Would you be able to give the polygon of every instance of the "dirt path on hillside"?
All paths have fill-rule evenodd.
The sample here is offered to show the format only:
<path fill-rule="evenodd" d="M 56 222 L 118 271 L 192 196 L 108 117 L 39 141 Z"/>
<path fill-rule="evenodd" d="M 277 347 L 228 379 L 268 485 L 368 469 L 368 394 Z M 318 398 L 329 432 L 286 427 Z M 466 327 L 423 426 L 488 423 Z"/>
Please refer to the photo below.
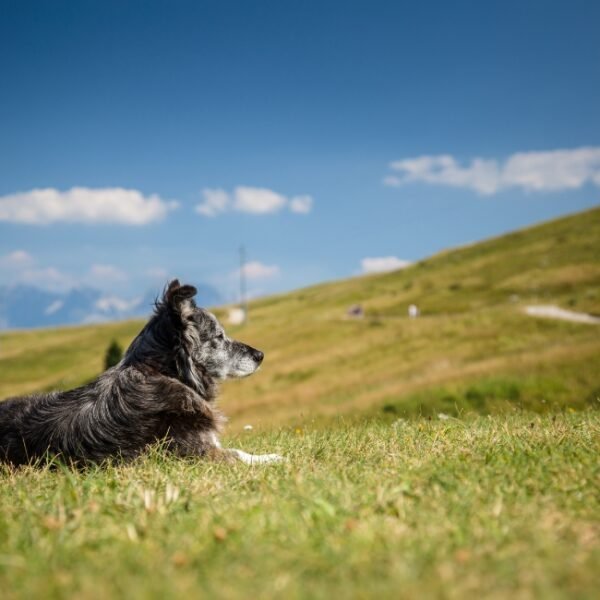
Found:
<path fill-rule="evenodd" d="M 586 313 L 582 313 L 563 309 L 555 305 L 531 305 L 524 308 L 524 312 L 531 316 L 537 317 L 558 319 L 581 323 L 592 324 L 600 324 L 600 318 Z"/>

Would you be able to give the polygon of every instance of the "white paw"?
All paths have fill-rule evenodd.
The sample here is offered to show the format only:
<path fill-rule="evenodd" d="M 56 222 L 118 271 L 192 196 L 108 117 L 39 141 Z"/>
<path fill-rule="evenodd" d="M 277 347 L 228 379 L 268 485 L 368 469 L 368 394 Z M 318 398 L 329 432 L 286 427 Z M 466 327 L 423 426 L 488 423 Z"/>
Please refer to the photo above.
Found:
<path fill-rule="evenodd" d="M 284 460 L 283 457 L 277 454 L 272 454 L 256 455 L 250 454 L 238 449 L 234 449 L 231 451 L 235 452 L 239 459 L 246 464 L 252 465 L 257 464 L 262 464 L 274 462 L 280 462 Z"/>
<path fill-rule="evenodd" d="M 263 455 L 253 455 L 253 458 L 258 460 L 256 461 L 260 463 L 281 462 L 285 459 L 283 456 L 276 454 L 267 454 Z"/>

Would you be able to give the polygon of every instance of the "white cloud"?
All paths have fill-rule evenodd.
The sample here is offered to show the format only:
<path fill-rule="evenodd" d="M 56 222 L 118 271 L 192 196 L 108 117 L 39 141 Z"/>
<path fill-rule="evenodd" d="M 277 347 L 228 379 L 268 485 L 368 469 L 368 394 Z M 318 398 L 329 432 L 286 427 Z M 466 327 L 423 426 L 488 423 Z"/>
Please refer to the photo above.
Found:
<path fill-rule="evenodd" d="M 372 273 L 383 272 L 406 268 L 408 266 L 412 264 L 410 261 L 404 260 L 394 256 L 386 256 L 384 257 L 367 257 L 361 260 L 361 265 L 363 273 Z"/>
<path fill-rule="evenodd" d="M 135 314 L 135 312 L 142 304 L 142 298 L 125 299 L 114 295 L 107 295 L 100 298 L 95 302 L 93 307 L 94 311 L 83 318 L 82 323 L 99 323 L 108 321 L 112 319 Z"/>
<path fill-rule="evenodd" d="M 158 195 L 145 196 L 136 189 L 110 188 L 95 188 L 75 187 L 64 192 L 53 188 L 35 189 L 29 191 L 0 197 L 0 221 L 33 225 L 46 225 L 58 222 L 96 224 L 117 224 L 138 226 L 161 220 L 172 210 L 177 207 L 177 201 L 163 201 Z"/>
<path fill-rule="evenodd" d="M 483 195 L 490 195 L 511 187 L 520 188 L 526 191 L 555 191 L 577 189 L 588 183 L 600 187 L 600 147 L 581 147 L 581 148 L 546 151 L 519 152 L 509 156 L 503 163 L 495 159 L 474 158 L 467 165 L 462 165 L 451 155 L 422 156 L 391 162 L 390 167 L 395 173 L 384 178 L 383 183 L 389 186 L 398 187 L 407 183 L 416 182 L 472 189 Z"/>
<path fill-rule="evenodd" d="M 506 161 L 503 171 L 503 177 L 510 185 L 519 185 L 530 190 L 546 190 L 577 189 L 590 182 L 600 187 L 600 147 L 586 147 L 570 150 L 557 150 L 550 152 L 538 152 L 518 153 L 513 155 Z"/>
<path fill-rule="evenodd" d="M 230 202 L 229 194 L 224 189 L 214 189 L 206 188 L 201 191 L 205 201 L 195 207 L 196 212 L 204 216 L 212 217 L 228 209 Z"/>
<path fill-rule="evenodd" d="M 308 195 L 304 195 L 302 196 L 297 196 L 290 199 L 289 206 L 290 210 L 295 213 L 301 214 L 305 214 L 309 213 L 312 209 L 313 201 L 312 197 Z"/>
<path fill-rule="evenodd" d="M 145 275 L 153 280 L 164 281 L 166 282 L 169 276 L 167 269 L 160 267 L 152 267 L 145 270 Z"/>
<path fill-rule="evenodd" d="M 61 271 L 54 267 L 34 268 L 26 267 L 15 277 L 18 282 L 54 292 L 64 293 L 74 288 L 85 286 L 101 289 L 111 289 L 115 286 L 126 284 L 129 280 L 129 276 L 120 269 L 111 265 L 93 264 L 83 276 L 75 276 Z"/>
<path fill-rule="evenodd" d="M 64 306 L 64 301 L 62 300 L 56 300 L 50 304 L 44 311 L 44 314 L 49 315 L 51 315 L 55 313 L 59 310 Z"/>
<path fill-rule="evenodd" d="M 88 283 L 92 285 L 108 285 L 122 283 L 128 280 L 127 274 L 120 269 L 112 265 L 98 264 L 93 264 L 90 268 L 88 273 L 85 278 Z"/>
<path fill-rule="evenodd" d="M 0 257 L 0 268 L 15 269 L 20 269 L 31 266 L 34 262 L 33 258 L 30 254 L 23 250 L 16 250 Z"/>
<path fill-rule="evenodd" d="M 257 188 L 240 186 L 235 189 L 234 195 L 235 197 L 233 208 L 238 211 L 259 214 L 265 214 L 279 211 L 287 204 L 287 200 L 284 196 L 266 188 Z"/>
<path fill-rule="evenodd" d="M 289 198 L 270 189 L 244 186 L 238 186 L 231 193 L 219 188 L 206 188 L 202 190 L 203 202 L 194 207 L 197 213 L 207 217 L 212 217 L 228 211 L 235 211 L 261 215 L 278 212 L 287 207 L 291 212 L 299 214 L 306 214 L 311 211 L 313 203 L 312 197 L 308 195 L 302 195 Z"/>
<path fill-rule="evenodd" d="M 126 312 L 137 308 L 141 302 L 141 298 L 136 298 L 127 300 L 116 296 L 104 296 L 96 301 L 95 306 L 96 309 L 104 313 L 117 312 Z"/>
<path fill-rule="evenodd" d="M 51 291 L 62 293 L 77 286 L 77 280 L 69 274 L 64 273 L 53 267 L 47 267 L 38 269 L 27 269 L 19 275 L 19 282 L 25 284 L 30 285 Z"/>
<path fill-rule="evenodd" d="M 243 270 L 244 274 L 249 280 L 264 279 L 275 277 L 280 274 L 280 268 L 276 265 L 267 265 L 257 261 L 252 261 L 245 264 Z M 241 270 L 237 270 L 235 274 L 238 278 Z"/>
<path fill-rule="evenodd" d="M 457 187 L 464 187 L 471 188 L 482 194 L 491 194 L 498 191 L 500 184 L 500 174 L 496 160 L 484 160 L 480 158 L 473 159 L 469 165 L 465 167 L 460 166 L 454 157 L 446 155 L 438 156 L 424 156 L 392 162 L 390 167 L 401 174 L 397 176 L 388 176 L 384 181 L 385 185 L 397 186 L 412 182 L 420 182 Z"/>

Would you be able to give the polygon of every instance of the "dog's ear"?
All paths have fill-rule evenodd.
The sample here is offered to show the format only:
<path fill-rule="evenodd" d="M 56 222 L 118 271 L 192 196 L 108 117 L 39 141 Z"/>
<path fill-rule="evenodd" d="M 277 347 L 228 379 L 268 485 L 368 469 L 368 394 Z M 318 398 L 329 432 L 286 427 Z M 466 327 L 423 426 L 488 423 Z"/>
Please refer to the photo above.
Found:
<path fill-rule="evenodd" d="M 163 297 L 163 304 L 168 307 L 171 317 L 171 322 L 175 324 L 175 329 L 178 333 L 174 351 L 175 364 L 181 380 L 182 380 L 203 396 L 205 392 L 202 380 L 198 376 L 190 353 L 192 342 L 186 333 L 186 318 L 192 314 L 195 306 L 193 299 L 197 292 L 196 288 L 190 285 L 183 285 L 176 279 L 169 283 Z"/>
<path fill-rule="evenodd" d="M 181 313 L 184 308 L 190 306 L 190 300 L 197 294 L 197 289 L 190 285 L 181 285 L 179 280 L 175 279 L 169 283 L 163 297 L 163 302 L 173 310 L 179 313 Z"/>

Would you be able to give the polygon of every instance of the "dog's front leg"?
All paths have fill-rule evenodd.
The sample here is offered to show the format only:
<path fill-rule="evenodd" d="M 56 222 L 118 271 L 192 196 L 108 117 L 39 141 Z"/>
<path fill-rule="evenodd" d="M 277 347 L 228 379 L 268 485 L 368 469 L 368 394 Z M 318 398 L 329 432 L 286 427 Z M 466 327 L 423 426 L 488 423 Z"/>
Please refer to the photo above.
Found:
<path fill-rule="evenodd" d="M 240 461 L 248 465 L 259 465 L 272 462 L 281 462 L 284 458 L 278 454 L 250 454 L 236 448 L 223 448 L 216 433 L 211 433 L 209 439 L 210 446 L 205 455 L 212 460 L 222 461 L 230 463 Z"/>
<path fill-rule="evenodd" d="M 250 454 L 238 449 L 223 449 L 216 434 L 212 432 L 210 439 L 212 447 L 213 446 L 210 453 L 212 457 L 218 460 L 225 460 L 228 462 L 233 462 L 237 460 L 249 465 L 260 464 L 283 461 L 283 457 L 277 454 L 272 454 L 256 455 Z"/>
<path fill-rule="evenodd" d="M 228 450 L 235 455 L 238 459 L 246 464 L 252 465 L 257 464 L 261 464 L 275 462 L 280 462 L 284 460 L 282 456 L 277 454 L 270 454 L 256 455 L 250 454 L 238 449 L 233 449 Z"/>
<path fill-rule="evenodd" d="M 205 452 L 206 457 L 218 462 L 223 462 L 232 463 L 240 461 L 249 465 L 262 464 L 274 462 L 281 462 L 284 458 L 277 454 L 272 454 L 256 455 L 250 454 L 238 449 L 226 449 L 219 447 L 212 447 Z"/>

